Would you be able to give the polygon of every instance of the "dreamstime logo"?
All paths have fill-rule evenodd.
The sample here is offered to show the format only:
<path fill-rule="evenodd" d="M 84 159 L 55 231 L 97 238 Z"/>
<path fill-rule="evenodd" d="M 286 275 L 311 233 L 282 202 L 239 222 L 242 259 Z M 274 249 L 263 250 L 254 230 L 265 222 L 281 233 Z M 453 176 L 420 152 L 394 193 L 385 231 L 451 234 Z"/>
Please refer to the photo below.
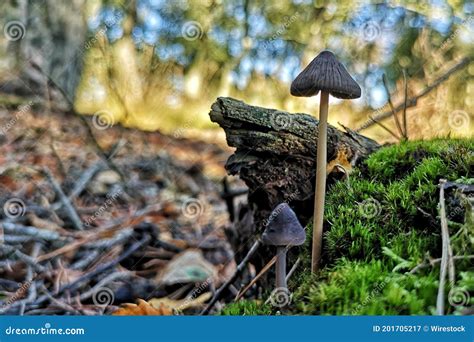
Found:
<path fill-rule="evenodd" d="M 465 306 L 469 303 L 470 299 L 470 295 L 468 291 L 464 289 L 455 287 L 450 290 L 448 296 L 448 300 L 450 304 L 451 305 L 455 307 L 461 306 Z"/>
<path fill-rule="evenodd" d="M 474 20 L 474 16 L 471 15 L 461 23 L 457 29 L 444 41 L 440 47 L 440 50 L 443 51 L 449 48 L 455 40 L 457 36 L 461 33 L 461 29 L 464 27 L 468 27 Z"/>
<path fill-rule="evenodd" d="M 8 306 L 17 301 L 25 297 L 30 287 L 37 275 L 38 274 L 34 274 L 31 280 L 29 280 L 23 283 L 18 283 L 18 288 L 15 292 L 3 305 L 4 307 Z"/>
<path fill-rule="evenodd" d="M 100 130 L 104 130 L 113 126 L 115 122 L 113 114 L 111 112 L 104 110 L 102 110 L 97 112 L 93 115 L 93 119 L 92 119 L 94 127 Z"/>
<path fill-rule="evenodd" d="M 195 289 L 192 292 L 189 296 L 187 296 L 183 303 L 174 309 L 178 313 L 182 313 L 183 310 L 194 300 L 208 288 L 212 280 L 210 277 L 203 282 Z"/>
<path fill-rule="evenodd" d="M 18 109 L 10 119 L 10 120 L 1 127 L 0 128 L 0 132 L 5 135 L 19 120 L 21 116 L 22 116 L 29 112 L 33 104 L 33 101 L 29 101 L 27 104 L 21 105 Z"/>
<path fill-rule="evenodd" d="M 291 125 L 292 121 L 292 118 L 290 114 L 280 111 L 275 111 L 271 113 L 270 119 L 270 123 L 272 127 L 276 130 L 279 130 L 284 129 Z"/>
<path fill-rule="evenodd" d="M 268 218 L 268 219 L 263 220 L 263 226 L 266 227 L 280 214 L 284 207 L 283 206 L 279 206 L 273 210 Z M 299 190 L 296 190 L 289 195 L 285 203 L 288 204 L 294 200 L 300 195 Z"/>
<path fill-rule="evenodd" d="M 447 214 L 447 218 L 453 221 L 458 217 L 460 216 L 464 217 L 464 214 L 466 214 L 467 216 L 466 209 L 462 207 L 453 207 Z M 474 194 L 470 194 L 466 197 L 470 200 L 473 201 L 474 199 Z"/>
<path fill-rule="evenodd" d="M 461 110 L 455 110 L 449 114 L 448 119 L 448 123 L 451 128 L 455 130 L 460 130 L 464 128 L 468 128 L 470 124 L 470 118 L 469 114 L 465 111 Z"/>
<path fill-rule="evenodd" d="M 369 198 L 360 203 L 359 204 L 359 211 L 362 216 L 369 219 L 374 217 L 380 214 L 381 210 L 382 210 L 380 202 L 375 199 L 371 198 Z"/>
<path fill-rule="evenodd" d="M 112 304 L 114 301 L 114 295 L 113 291 L 109 288 L 105 287 L 101 287 L 94 292 L 92 298 L 94 304 L 98 306 L 102 306 L 105 307 Z"/>
<path fill-rule="evenodd" d="M 185 131 L 193 127 L 195 123 L 195 119 L 187 121 L 186 121 L 183 126 L 176 129 L 173 133 L 173 137 L 177 139 L 178 139 L 184 136 Z"/>
<path fill-rule="evenodd" d="M 283 287 L 276 287 L 272 292 L 269 299 L 271 305 L 277 307 L 281 308 L 286 306 L 290 304 L 292 299 L 292 295 L 288 289 Z"/>
<path fill-rule="evenodd" d="M 174 138 L 177 139 L 181 138 L 184 134 L 185 129 L 183 128 L 179 128 L 175 130 L 172 135 L 173 135 Z"/>
<path fill-rule="evenodd" d="M 120 189 L 111 194 L 106 196 L 107 198 L 104 203 L 104 204 L 99 207 L 100 208 L 96 210 L 93 215 L 89 216 L 85 221 L 85 226 L 89 226 L 94 222 L 110 207 L 115 203 L 117 199 L 122 193 L 123 191 L 124 190 Z"/>
<path fill-rule="evenodd" d="M 362 38 L 366 41 L 371 42 L 373 41 L 380 35 L 381 31 L 379 24 L 372 20 L 367 22 L 362 25 L 361 30 Z"/>
<path fill-rule="evenodd" d="M 24 202 L 21 199 L 17 198 L 11 198 L 4 203 L 3 209 L 5 216 L 6 216 L 11 219 L 15 219 L 20 217 L 24 215 L 26 211 L 26 206 Z"/>
<path fill-rule="evenodd" d="M 15 20 L 11 21 L 9 21 L 4 27 L 4 34 L 7 40 L 12 41 L 16 41 L 20 40 L 24 37 L 26 30 L 24 25 L 22 22 Z"/>
<path fill-rule="evenodd" d="M 187 200 L 182 204 L 181 210 L 184 216 L 192 219 L 201 216 L 204 211 L 204 206 L 203 204 L 200 200 L 192 198 Z"/>
<path fill-rule="evenodd" d="M 352 310 L 351 315 L 358 315 L 361 310 L 372 302 L 376 297 L 380 296 L 380 295 L 387 284 L 389 280 L 388 276 L 385 280 L 375 286 L 375 287 L 364 300 L 360 303 Z"/>
<path fill-rule="evenodd" d="M 181 33 L 183 37 L 187 40 L 191 41 L 202 38 L 203 33 L 203 29 L 200 23 L 196 21 L 189 21 L 183 24 L 182 28 Z"/>
<path fill-rule="evenodd" d="M 93 37 L 86 41 L 83 48 L 82 47 L 81 52 L 85 52 L 83 51 L 88 50 L 93 46 L 95 45 L 100 38 L 105 36 L 108 30 L 113 26 L 118 23 L 121 18 L 120 14 L 116 13 L 112 18 L 108 18 L 104 20 L 104 22 L 105 26 L 101 28 L 95 33 Z"/>

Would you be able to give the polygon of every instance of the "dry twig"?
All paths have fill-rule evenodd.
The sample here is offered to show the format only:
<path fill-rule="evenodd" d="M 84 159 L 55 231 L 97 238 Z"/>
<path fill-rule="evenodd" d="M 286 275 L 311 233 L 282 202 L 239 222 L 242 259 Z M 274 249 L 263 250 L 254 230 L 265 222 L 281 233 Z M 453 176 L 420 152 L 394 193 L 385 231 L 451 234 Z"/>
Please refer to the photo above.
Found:
<path fill-rule="evenodd" d="M 226 289 L 236 280 L 238 276 L 243 270 L 250 259 L 255 253 L 258 249 L 260 247 L 261 243 L 260 239 L 257 239 L 252 246 L 245 257 L 238 265 L 236 270 L 232 276 L 218 289 L 211 300 L 205 308 L 201 311 L 200 315 L 207 315 L 215 304 L 220 298 L 223 294 Z"/>
<path fill-rule="evenodd" d="M 392 112 L 397 129 L 401 137 L 404 139 L 406 138 L 403 130 L 399 121 L 399 119 L 396 111 L 395 110 L 392 100 L 390 91 L 388 87 L 386 76 L 384 73 L 382 78 L 384 87 L 387 93 L 389 106 Z"/>
<path fill-rule="evenodd" d="M 46 177 L 63 204 L 64 207 L 69 218 L 70 218 L 73 225 L 77 230 L 83 230 L 83 225 L 81 220 L 75 208 L 69 199 L 64 193 L 60 185 L 56 180 L 50 171 L 46 167 L 41 171 Z"/>
<path fill-rule="evenodd" d="M 442 254 L 440 268 L 440 274 L 438 294 L 437 296 L 436 313 L 439 315 L 444 315 L 445 309 L 445 289 L 446 275 L 449 266 L 450 281 L 450 285 L 453 286 L 455 277 L 454 272 L 454 265 L 451 246 L 450 245 L 450 240 L 448 227 L 448 223 L 446 213 L 446 209 L 444 191 L 444 185 L 447 180 L 441 179 L 439 183 L 440 189 L 440 199 L 439 203 L 440 207 L 441 231 L 442 241 Z"/>
<path fill-rule="evenodd" d="M 433 83 L 425 88 L 419 93 L 413 97 L 405 101 L 401 104 L 395 107 L 393 111 L 391 110 L 380 114 L 373 118 L 371 118 L 363 124 L 356 129 L 355 128 L 355 132 L 359 132 L 370 127 L 375 124 L 374 119 L 378 121 L 382 120 L 391 116 L 393 112 L 397 113 L 405 108 L 409 108 L 417 105 L 417 101 L 421 98 L 425 96 L 430 92 L 435 89 L 442 83 L 448 79 L 451 75 L 460 70 L 469 64 L 472 58 L 466 57 L 433 82 Z"/>

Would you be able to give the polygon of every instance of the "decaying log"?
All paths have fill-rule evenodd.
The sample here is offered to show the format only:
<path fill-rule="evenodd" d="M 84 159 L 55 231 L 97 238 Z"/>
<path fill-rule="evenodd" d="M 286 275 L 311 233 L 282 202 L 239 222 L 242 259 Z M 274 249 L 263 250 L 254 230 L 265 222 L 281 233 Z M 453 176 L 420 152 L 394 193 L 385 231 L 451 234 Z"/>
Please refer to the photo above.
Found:
<path fill-rule="evenodd" d="M 225 131 L 228 145 L 237 149 L 227 162 L 226 167 L 229 174 L 238 175 L 249 187 L 248 198 L 250 209 L 253 213 L 253 225 L 237 233 L 239 241 L 230 241 L 235 246 L 239 246 L 239 250 L 247 250 L 253 240 L 252 236 L 261 231 L 272 209 L 278 204 L 285 201 L 294 209 L 303 225 L 307 224 L 312 216 L 314 196 L 316 154 L 317 146 L 317 131 L 318 120 L 311 115 L 300 113 L 296 114 L 248 105 L 241 101 L 230 98 L 220 97 L 212 106 L 210 114 L 211 120 L 219 124 Z M 378 143 L 351 130 L 341 131 L 330 125 L 328 129 L 328 187 L 333 182 L 338 171 L 348 171 L 367 156 L 380 147 Z M 243 228 L 240 219 L 245 215 L 237 215 L 234 227 Z M 239 259 L 238 251 L 235 258 Z"/>
<path fill-rule="evenodd" d="M 243 102 L 230 98 L 218 98 L 212 106 L 210 114 L 211 120 L 219 124 L 225 131 L 228 145 L 237 149 L 227 162 L 226 167 L 230 175 L 238 174 L 249 188 L 249 202 L 256 209 L 255 216 L 256 226 L 260 225 L 276 205 L 284 201 L 290 202 L 304 225 L 311 218 L 313 203 L 318 120 L 307 114 L 293 114 L 276 110 L 247 105 Z M 378 143 L 348 129 L 344 133 L 329 124 L 328 131 L 328 171 L 329 177 L 340 168 L 334 167 L 338 164 L 347 170 L 351 168 L 380 147 Z"/>

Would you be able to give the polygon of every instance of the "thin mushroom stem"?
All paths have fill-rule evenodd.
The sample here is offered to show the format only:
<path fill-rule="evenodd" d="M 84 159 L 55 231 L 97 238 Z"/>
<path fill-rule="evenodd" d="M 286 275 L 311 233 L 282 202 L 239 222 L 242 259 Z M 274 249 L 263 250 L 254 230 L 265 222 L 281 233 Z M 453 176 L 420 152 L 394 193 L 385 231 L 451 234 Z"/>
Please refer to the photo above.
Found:
<path fill-rule="evenodd" d="M 318 271 L 321 258 L 324 210 L 326 179 L 327 151 L 327 129 L 328 109 L 329 93 L 325 91 L 322 91 L 320 101 L 320 112 L 318 130 L 317 155 L 316 176 L 316 183 L 314 209 L 313 224 L 312 260 L 311 267 L 312 274 Z"/>
<path fill-rule="evenodd" d="M 276 272 L 276 288 L 287 288 L 286 275 L 286 258 L 287 248 L 284 246 L 277 246 Z"/>

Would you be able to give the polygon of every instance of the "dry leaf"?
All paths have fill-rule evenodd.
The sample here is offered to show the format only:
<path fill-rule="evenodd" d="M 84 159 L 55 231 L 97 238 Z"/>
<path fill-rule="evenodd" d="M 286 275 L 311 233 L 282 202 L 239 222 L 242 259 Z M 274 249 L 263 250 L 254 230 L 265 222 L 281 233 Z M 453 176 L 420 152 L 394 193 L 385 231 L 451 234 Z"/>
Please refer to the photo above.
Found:
<path fill-rule="evenodd" d="M 138 305 L 136 304 L 128 303 L 122 304 L 121 308 L 115 311 L 112 315 L 119 316 L 159 316 L 172 315 L 173 313 L 172 309 L 163 304 L 159 305 L 158 307 L 154 307 L 147 302 L 141 299 L 137 299 Z"/>
<path fill-rule="evenodd" d="M 338 148 L 336 158 L 330 161 L 327 166 L 327 174 L 329 174 L 333 172 L 335 168 L 340 167 L 342 167 L 346 175 L 350 174 L 353 168 L 351 163 L 348 157 L 348 153 L 347 148 L 343 147 L 339 149 Z"/>

